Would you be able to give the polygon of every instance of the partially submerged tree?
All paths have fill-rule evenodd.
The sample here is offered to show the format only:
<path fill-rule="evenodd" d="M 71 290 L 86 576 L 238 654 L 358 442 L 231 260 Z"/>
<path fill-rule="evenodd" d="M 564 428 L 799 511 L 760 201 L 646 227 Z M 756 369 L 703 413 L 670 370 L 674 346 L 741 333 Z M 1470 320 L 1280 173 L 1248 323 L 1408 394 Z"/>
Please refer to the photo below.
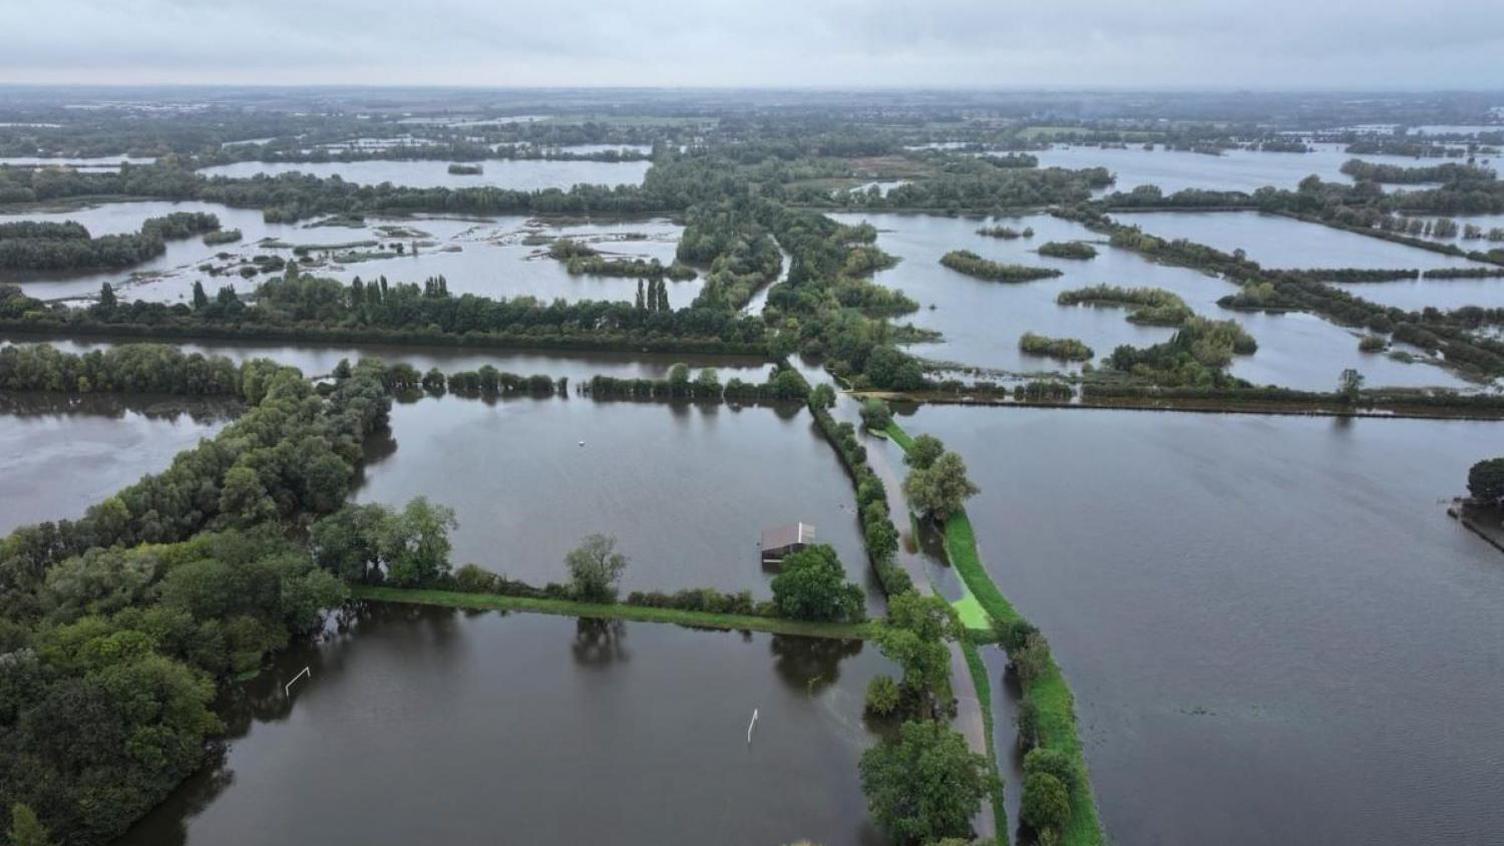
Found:
<path fill-rule="evenodd" d="M 964 462 L 957 453 L 945 452 L 933 460 L 929 467 L 913 469 L 904 482 L 904 491 L 912 507 L 921 514 L 942 523 L 962 508 L 966 500 L 980 491 L 970 480 Z"/>
<path fill-rule="evenodd" d="M 845 581 L 845 572 L 834 549 L 830 545 L 822 544 L 803 549 L 783 559 L 781 572 L 772 580 L 774 602 L 782 616 L 794 619 L 827 621 L 860 620 L 865 618 L 865 598 L 859 585 Z"/>
<path fill-rule="evenodd" d="M 1478 462 L 1471 467 L 1468 476 L 1468 491 L 1473 500 L 1480 505 L 1495 505 L 1504 504 L 1504 456 Z"/>
<path fill-rule="evenodd" d="M 570 574 L 570 586 L 572 594 L 580 599 L 597 602 L 609 602 L 616 598 L 617 584 L 628 563 L 628 557 L 615 551 L 616 541 L 614 537 L 596 533 L 585 537 L 580 545 L 566 555 L 565 562 Z"/>
<path fill-rule="evenodd" d="M 971 752 L 964 737 L 944 724 L 932 721 L 905 722 L 896 739 L 885 739 L 863 754 L 858 768 L 870 811 L 880 828 L 896 841 L 930 843 L 949 837 L 969 837 L 971 819 L 979 811 L 982 801 L 997 784 L 984 756 Z"/>
<path fill-rule="evenodd" d="M 890 601 L 887 625 L 879 632 L 877 640 L 882 654 L 898 663 L 903 670 L 901 685 L 904 693 L 916 713 L 925 716 L 933 716 L 951 703 L 950 653 L 944 641 L 959 636 L 961 625 L 951 605 L 938 597 L 923 597 L 910 590 L 892 597 Z"/>

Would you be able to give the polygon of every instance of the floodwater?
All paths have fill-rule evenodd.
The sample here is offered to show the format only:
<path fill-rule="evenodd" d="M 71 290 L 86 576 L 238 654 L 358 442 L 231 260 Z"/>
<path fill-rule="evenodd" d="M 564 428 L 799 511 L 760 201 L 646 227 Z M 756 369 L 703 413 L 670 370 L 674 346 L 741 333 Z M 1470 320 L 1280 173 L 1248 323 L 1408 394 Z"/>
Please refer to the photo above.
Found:
<path fill-rule="evenodd" d="M 370 218 L 360 227 L 265 223 L 260 211 L 196 202 L 152 202 L 112 203 L 75 209 L 0 215 L 0 223 L 18 220 L 78 221 L 96 235 L 136 232 L 146 218 L 178 211 L 198 211 L 218 214 L 224 229 L 240 229 L 242 241 L 206 246 L 200 237 L 169 240 L 164 255 L 126 269 L 83 272 L 0 272 L 0 282 L 20 282 L 29 294 L 45 299 L 94 298 L 106 281 L 124 298 L 163 302 L 188 302 L 196 280 L 212 293 L 228 285 L 243 296 L 252 294 L 264 276 L 245 278 L 238 274 L 239 266 L 258 254 L 299 261 L 310 272 L 344 281 L 385 276 L 394 281 L 419 282 L 431 276 L 445 275 L 450 292 L 500 297 L 532 296 L 542 300 L 633 300 L 638 279 L 569 274 L 563 263 L 547 256 L 547 239 L 567 237 L 586 242 L 608 257 L 673 262 L 682 226 L 663 218 L 620 219 L 530 218 L 526 216 L 382 218 Z M 687 307 L 702 288 L 703 279 L 666 282 L 671 306 Z M 199 268 L 207 264 L 222 271 L 216 276 Z M 299 256 L 297 246 L 318 247 Z M 394 256 L 395 244 L 402 244 L 403 254 Z"/>
<path fill-rule="evenodd" d="M 1260 348 L 1253 356 L 1236 356 L 1230 372 L 1257 385 L 1273 384 L 1302 389 L 1331 390 L 1342 370 L 1351 366 L 1364 374 L 1370 386 L 1432 386 L 1465 387 L 1467 383 L 1436 365 L 1402 363 L 1385 357 L 1357 352 L 1358 334 L 1309 314 L 1268 315 L 1226 311 L 1215 302 L 1238 289 L 1232 283 L 1194 270 L 1154 263 L 1131 251 L 1111 248 L 1096 234 L 1077 224 L 1042 214 L 1001 221 L 1014 229 L 1034 228 L 1034 238 L 1005 240 L 975 234 L 986 220 L 895 214 L 833 214 L 842 223 L 870 222 L 879 229 L 878 245 L 903 261 L 875 275 L 875 282 L 903 290 L 920 304 L 920 311 L 901 319 L 943 333 L 943 342 L 911 345 L 910 351 L 930 359 L 1015 373 L 1077 371 L 1080 367 L 1019 353 L 1017 340 L 1026 332 L 1082 339 L 1101 359 L 1122 343 L 1141 347 L 1167 340 L 1174 332 L 1168 328 L 1135 325 L 1126 321 L 1127 309 L 1057 305 L 1059 292 L 1097 284 L 1165 288 L 1181 296 L 1196 313 L 1210 318 L 1236 320 L 1256 338 Z M 1017 284 L 977 280 L 938 264 L 941 256 L 953 249 L 968 249 L 996 261 L 1060 269 L 1062 277 Z M 1093 240 L 1099 256 L 1087 261 L 1040 257 L 1034 250 L 1049 240 Z"/>
<path fill-rule="evenodd" d="M 324 178 L 337 176 L 348 182 L 367 185 L 391 184 L 398 187 L 437 188 L 495 187 L 523 191 L 534 191 L 552 188 L 567 189 L 577 184 L 596 185 L 641 185 L 651 163 L 647 161 L 613 162 L 511 159 L 496 159 L 479 162 L 484 173 L 473 175 L 449 174 L 449 162 L 441 160 L 370 160 L 346 162 L 280 163 L 246 161 L 203 168 L 198 172 L 207 177 L 221 176 L 239 178 L 297 172 Z"/>
<path fill-rule="evenodd" d="M 926 407 L 902 421 L 910 434 L 933 433 L 964 457 L 981 492 L 968 506 L 987 568 L 1015 605 L 1042 629 L 1073 688 L 1097 796 L 1110 839 L 1123 844 L 1414 843 L 1495 843 L 1504 826 L 1504 651 L 1504 556 L 1445 516 L 1442 501 L 1463 491 L 1469 465 L 1499 452 L 1500 428 L 1491 423 L 948 407 Z"/>
<path fill-rule="evenodd" d="M 663 379 L 675 363 L 716 368 L 723 383 L 734 376 L 748 382 L 765 382 L 772 365 L 754 357 L 718 355 L 683 355 L 660 353 L 642 353 L 491 350 L 476 348 L 370 345 L 329 345 L 239 341 L 207 342 L 176 342 L 172 345 L 184 353 L 223 356 L 237 363 L 263 357 L 300 370 L 307 376 L 328 376 L 342 358 L 353 364 L 361 358 L 379 358 L 389 363 L 406 363 L 422 371 L 436 367 L 446 374 L 480 368 L 488 364 L 501 371 L 527 375 L 537 374 L 569 378 L 575 385 L 598 375 L 626 378 Z M 66 353 L 81 354 L 130 342 L 152 342 L 148 339 L 108 340 L 0 335 L 0 346 L 8 344 L 48 343 Z"/>
<path fill-rule="evenodd" d="M 51 167 L 66 167 L 84 170 L 119 170 L 123 163 L 135 165 L 147 165 L 156 162 L 156 157 L 137 157 L 123 155 L 119 156 L 84 157 L 0 157 L 0 166 Z"/>
<path fill-rule="evenodd" d="M 1248 212 L 1137 212 L 1115 214 L 1114 219 L 1123 224 L 1138 226 L 1150 234 L 1169 239 L 1183 238 L 1227 252 L 1243 249 L 1249 258 L 1270 269 L 1351 268 L 1370 269 L 1464 267 L 1486 266 L 1463 258 L 1445 255 L 1377 238 L 1284 217 Z"/>
<path fill-rule="evenodd" d="M 0 536 L 22 525 L 82 517 L 88 507 L 104 500 L 148 474 L 165 471 L 176 454 L 219 432 L 233 417 L 234 406 L 169 398 L 94 396 L 71 399 L 60 395 L 8 394 L 0 398 L 0 526 Z"/>
<path fill-rule="evenodd" d="M 857 758 L 877 738 L 862 722 L 863 691 L 872 676 L 895 669 L 871 644 L 694 630 L 674 626 L 377 605 L 365 607 L 348 631 L 320 645 L 296 648 L 247 686 L 231 705 L 229 752 L 220 764 L 196 775 L 127 834 L 116 846 L 271 846 L 295 842 L 492 844 L 501 843 L 742 844 L 760 846 L 808 839 L 830 846 L 875 846 L 882 841 L 868 821 L 857 773 Z M 311 672 L 284 696 L 282 687 L 306 666 Z M 759 713 L 749 744 L 746 731 L 754 709 Z"/>
<path fill-rule="evenodd" d="M 1328 182 L 1352 183 L 1339 168 L 1354 157 L 1373 164 L 1391 164 L 1402 167 L 1416 167 L 1434 164 L 1439 160 L 1380 155 L 1357 155 L 1345 152 L 1342 144 L 1318 143 L 1310 153 L 1279 153 L 1238 149 L 1225 151 L 1219 156 L 1187 151 L 1168 150 L 1161 146 L 1152 151 L 1143 150 L 1141 145 L 1130 144 L 1127 148 L 1103 148 L 1084 145 L 1056 145 L 1047 150 L 1032 152 L 1039 160 L 1039 166 L 1078 169 L 1101 166 L 1109 169 L 1116 177 L 1116 183 L 1103 193 L 1128 192 L 1142 185 L 1158 185 L 1166 195 L 1186 189 L 1253 192 L 1265 186 L 1294 190 L 1302 179 L 1313 174 Z"/>
<path fill-rule="evenodd" d="M 762 529 L 801 521 L 814 525 L 817 541 L 836 548 L 851 580 L 867 587 L 869 609 L 882 608 L 864 551 L 851 486 L 835 454 L 802 406 L 736 408 L 718 404 L 603 402 L 581 397 L 486 401 L 450 396 L 394 405 L 391 420 L 392 442 L 371 447 L 356 500 L 400 506 L 420 494 L 455 509 L 460 527 L 452 535 L 455 564 L 472 563 L 534 585 L 567 581 L 564 556 L 592 532 L 614 536 L 631 563 L 622 579 L 622 592 L 710 587 L 726 591 L 750 590 L 758 598 L 770 598 L 772 575 L 760 565 L 759 540 Z"/>

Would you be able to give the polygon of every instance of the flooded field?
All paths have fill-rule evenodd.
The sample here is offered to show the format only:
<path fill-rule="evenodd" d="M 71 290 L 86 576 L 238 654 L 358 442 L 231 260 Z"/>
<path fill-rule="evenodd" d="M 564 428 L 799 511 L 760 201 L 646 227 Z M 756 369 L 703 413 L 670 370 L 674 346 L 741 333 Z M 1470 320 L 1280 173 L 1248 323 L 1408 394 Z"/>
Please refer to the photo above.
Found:
<path fill-rule="evenodd" d="M 348 182 L 369 185 L 388 183 L 400 187 L 435 188 L 496 187 L 522 191 L 532 191 L 552 188 L 567 189 L 577 184 L 600 185 L 640 185 L 650 165 L 648 161 L 620 162 L 494 159 L 481 162 L 483 173 L 473 175 L 448 173 L 449 163 L 441 160 L 371 160 L 347 162 L 275 163 L 249 161 L 203 168 L 198 172 L 208 177 L 222 176 L 238 178 L 296 172 L 325 178 L 337 176 Z"/>
<path fill-rule="evenodd" d="M 1445 516 L 1441 501 L 1462 492 L 1470 463 L 1497 451 L 1498 429 L 1488 423 L 1315 419 L 1229 415 L 930 408 L 901 419 L 910 434 L 932 433 L 963 455 L 982 493 L 968 505 L 986 566 L 1013 603 L 1046 633 L 1075 694 L 1089 765 L 1108 835 L 1113 842 L 1256 844 L 1299 842 L 1489 843 L 1504 826 L 1504 812 L 1495 799 L 1504 788 L 1504 636 L 1497 619 L 1504 602 L 1504 556 Z M 1066 491 L 1091 478 L 1091 497 L 1073 500 Z"/>
<path fill-rule="evenodd" d="M 809 839 L 828 846 L 874 846 L 883 842 L 868 823 L 856 769 L 857 757 L 877 737 L 862 724 L 862 690 L 875 673 L 897 671 L 869 644 L 684 629 L 680 627 L 415 607 L 371 606 L 360 613 L 347 634 L 284 655 L 230 703 L 231 749 L 218 766 L 196 775 L 117 843 L 121 846 L 272 846 L 291 842 L 544 843 L 702 844 L 710 831 L 716 842 L 762 846 Z M 312 672 L 285 697 L 282 686 L 306 666 Z M 760 715 L 749 744 L 746 729 L 754 707 Z"/>
<path fill-rule="evenodd" d="M 1105 148 L 1083 145 L 1054 145 L 1051 149 L 1033 152 L 1042 167 L 1077 169 L 1102 166 L 1114 173 L 1117 182 L 1103 193 L 1116 191 L 1126 193 L 1141 185 L 1158 185 L 1166 195 L 1187 189 L 1253 192 L 1264 186 L 1293 190 L 1302 179 L 1313 174 L 1328 182 L 1352 182 L 1339 168 L 1354 157 L 1375 164 L 1391 164 L 1402 167 L 1422 167 L 1435 161 L 1400 156 L 1358 155 L 1345 152 L 1344 145 L 1320 143 L 1310 153 L 1279 153 L 1238 149 L 1225 151 L 1220 155 L 1171 150 L 1159 147 L 1152 151 L 1143 150 L 1142 145 L 1130 145 L 1126 148 Z"/>
<path fill-rule="evenodd" d="M 263 277 L 238 275 L 239 265 L 257 255 L 296 261 L 317 274 L 347 281 L 357 276 L 368 279 L 384 275 L 395 281 L 419 282 L 431 276 L 445 275 L 450 291 L 497 297 L 533 296 L 542 300 L 633 299 L 638 281 L 632 278 L 569 274 L 563 263 L 546 255 L 550 239 L 566 237 L 586 242 L 606 256 L 672 263 L 682 227 L 664 218 L 620 219 L 538 219 L 521 216 L 470 218 L 430 217 L 368 220 L 357 226 L 264 223 L 261 212 L 196 202 L 173 203 L 152 201 L 104 204 L 77 209 L 0 215 L 0 223 L 15 220 L 78 221 L 96 235 L 136 232 L 146 218 L 183 210 L 216 213 L 225 229 L 239 229 L 244 237 L 239 242 L 209 246 L 199 238 L 168 240 L 166 254 L 131 268 L 78 273 L 0 272 L 0 282 L 20 282 L 31 295 L 47 299 L 93 298 L 107 281 L 125 298 L 164 302 L 190 301 L 193 282 L 200 281 L 210 293 L 228 284 L 244 296 L 252 293 Z M 670 303 L 676 308 L 689 305 L 702 287 L 702 279 L 668 282 Z M 218 276 L 199 268 L 205 265 L 219 269 Z"/>
<path fill-rule="evenodd" d="M 801 405 L 778 409 L 720 405 L 604 402 L 580 398 L 487 402 L 450 396 L 395 405 L 391 417 L 391 443 L 371 446 L 356 499 L 399 506 L 419 494 L 455 509 L 460 528 L 453 534 L 455 564 L 470 562 L 535 585 L 566 580 L 563 558 L 586 534 L 611 534 L 632 561 L 623 578 L 623 591 L 708 587 L 769 597 L 772 573 L 760 567 L 758 542 L 762 529 L 801 521 L 815 525 L 817 540 L 836 548 L 851 580 L 868 586 L 869 607 L 880 607 L 860 535 L 851 488 L 834 452 Z"/>
<path fill-rule="evenodd" d="M 1043 214 L 1001 221 L 1014 229 L 1033 228 L 1033 238 L 1006 240 L 978 235 L 983 220 L 895 214 L 846 214 L 834 216 L 845 223 L 870 222 L 879 229 L 878 246 L 903 259 L 896 267 L 876 274 L 875 281 L 904 291 L 921 305 L 920 311 L 903 319 L 944 334 L 942 343 L 911 345 L 911 351 L 931 359 L 1012 372 L 1058 371 L 1079 368 L 1019 353 L 1017 340 L 1025 332 L 1082 339 L 1102 358 L 1120 344 L 1143 346 L 1169 339 L 1174 330 L 1128 323 L 1125 309 L 1059 306 L 1054 299 L 1061 291 L 1099 284 L 1168 289 L 1182 297 L 1199 315 L 1237 320 L 1260 342 L 1257 354 L 1235 358 L 1230 372 L 1253 383 L 1329 391 L 1343 368 L 1352 367 L 1365 374 L 1370 386 L 1465 386 L 1461 379 L 1434 365 L 1401 363 L 1383 356 L 1358 353 L 1356 333 L 1307 314 L 1270 315 L 1233 312 L 1218 307 L 1216 300 L 1237 290 L 1232 283 L 1189 269 L 1156 264 L 1131 251 L 1112 248 L 1084 227 Z M 1060 269 L 1062 276 L 1017 285 L 975 279 L 939 265 L 940 256 L 954 249 L 968 249 L 995 261 Z M 1097 258 L 1079 261 L 1038 256 L 1037 246 L 1051 240 L 1086 240 L 1096 242 Z M 1142 216 L 1122 216 L 1131 223 Z"/>
<path fill-rule="evenodd" d="M 167 469 L 176 453 L 195 446 L 201 438 L 211 437 L 232 419 L 234 406 L 205 403 L 186 404 L 175 399 L 93 397 L 75 398 L 28 394 L 5 394 L 0 402 L 0 534 L 22 525 L 81 517 L 87 509 L 147 475 Z"/>
<path fill-rule="evenodd" d="M 1227 252 L 1243 249 L 1249 258 L 1270 269 L 1346 268 L 1426 268 L 1484 266 L 1472 261 L 1317 224 L 1253 212 L 1146 212 L 1116 215 L 1115 219 L 1124 224 L 1138 226 L 1148 233 L 1170 239 L 1183 238 Z"/>

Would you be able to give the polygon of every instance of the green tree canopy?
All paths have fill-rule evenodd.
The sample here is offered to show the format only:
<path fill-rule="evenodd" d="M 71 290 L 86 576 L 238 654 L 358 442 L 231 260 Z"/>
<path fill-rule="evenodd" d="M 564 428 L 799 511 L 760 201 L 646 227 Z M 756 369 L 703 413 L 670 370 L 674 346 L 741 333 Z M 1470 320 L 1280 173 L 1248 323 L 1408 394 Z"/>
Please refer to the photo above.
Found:
<path fill-rule="evenodd" d="M 945 451 L 943 443 L 939 438 L 928 434 L 922 434 L 915 438 L 906 453 L 904 459 L 905 463 L 913 469 L 928 469 Z"/>
<path fill-rule="evenodd" d="M 617 584 L 629 561 L 627 557 L 615 551 L 616 541 L 614 537 L 596 533 L 589 535 L 573 550 L 566 555 L 565 563 L 570 575 L 572 593 L 578 598 L 590 601 L 607 602 L 616 598 Z"/>
<path fill-rule="evenodd" d="M 865 598 L 860 586 L 845 581 L 845 572 L 833 547 L 821 543 L 788 556 L 783 560 L 781 570 L 772 582 L 774 601 L 781 615 L 792 619 L 834 621 L 863 619 L 865 615 Z"/>
<path fill-rule="evenodd" d="M 1497 505 L 1504 502 L 1504 456 L 1478 462 L 1471 467 L 1468 476 L 1468 488 L 1470 496 L 1481 504 Z"/>
<path fill-rule="evenodd" d="M 948 837 L 969 837 L 970 821 L 995 783 L 986 758 L 970 751 L 963 736 L 941 723 L 930 721 L 905 722 L 897 738 L 883 740 L 863 754 L 858 769 L 870 811 L 880 828 L 896 841 L 929 843 Z"/>
<path fill-rule="evenodd" d="M 912 469 L 904 483 L 904 491 L 911 505 L 922 514 L 938 521 L 944 521 L 963 507 L 965 500 L 979 492 L 979 488 L 970 481 L 964 461 L 955 452 L 945 452 L 935 459 L 929 467 Z"/>

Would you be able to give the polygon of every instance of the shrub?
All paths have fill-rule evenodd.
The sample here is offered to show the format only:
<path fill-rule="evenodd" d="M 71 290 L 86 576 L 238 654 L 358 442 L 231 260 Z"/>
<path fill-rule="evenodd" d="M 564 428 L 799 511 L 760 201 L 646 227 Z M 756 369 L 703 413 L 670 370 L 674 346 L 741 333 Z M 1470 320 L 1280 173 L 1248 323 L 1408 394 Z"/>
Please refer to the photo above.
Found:
<path fill-rule="evenodd" d="M 1024 757 L 1023 770 L 1026 776 L 1039 772 L 1045 773 L 1055 777 L 1070 791 L 1076 790 L 1080 783 L 1080 775 L 1069 755 L 1057 749 L 1039 747 L 1029 751 Z"/>
<path fill-rule="evenodd" d="M 1025 775 L 1020 812 L 1022 821 L 1038 832 L 1057 831 L 1069 821 L 1071 812 L 1068 789 L 1057 777 L 1044 772 Z"/>
<path fill-rule="evenodd" d="M 899 685 L 895 679 L 887 675 L 880 675 L 875 677 L 870 681 L 866 691 L 865 706 L 867 713 L 876 716 L 889 716 L 897 710 L 901 697 Z"/>

